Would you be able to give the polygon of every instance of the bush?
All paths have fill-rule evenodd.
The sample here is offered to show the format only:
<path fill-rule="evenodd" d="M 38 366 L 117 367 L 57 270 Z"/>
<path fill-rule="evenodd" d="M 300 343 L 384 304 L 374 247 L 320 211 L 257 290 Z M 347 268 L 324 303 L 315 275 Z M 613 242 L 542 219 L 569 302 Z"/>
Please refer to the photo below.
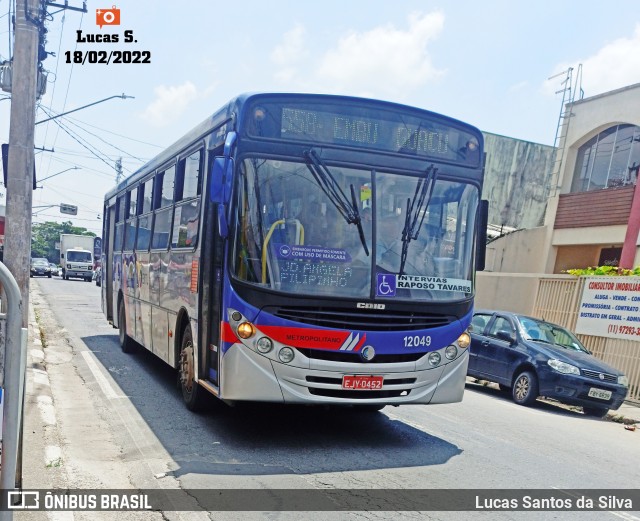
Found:
<path fill-rule="evenodd" d="M 565 273 L 576 276 L 592 276 L 596 275 L 607 276 L 640 276 L 640 266 L 633 269 L 628 269 L 612 266 L 601 266 L 599 267 L 592 267 L 566 270 Z"/>

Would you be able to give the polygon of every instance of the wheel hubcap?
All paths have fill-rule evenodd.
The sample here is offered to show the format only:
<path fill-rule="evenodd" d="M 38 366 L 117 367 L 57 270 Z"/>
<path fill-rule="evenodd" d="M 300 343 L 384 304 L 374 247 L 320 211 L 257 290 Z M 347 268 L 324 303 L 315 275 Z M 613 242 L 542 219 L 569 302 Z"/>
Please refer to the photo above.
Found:
<path fill-rule="evenodd" d="M 181 351 L 180 377 L 183 388 L 189 393 L 192 391 L 194 376 L 193 346 L 190 342 L 189 342 Z"/>
<path fill-rule="evenodd" d="M 521 400 L 525 398 L 528 393 L 529 389 L 529 380 L 525 377 L 520 377 L 516 383 L 516 394 L 517 398 Z"/>

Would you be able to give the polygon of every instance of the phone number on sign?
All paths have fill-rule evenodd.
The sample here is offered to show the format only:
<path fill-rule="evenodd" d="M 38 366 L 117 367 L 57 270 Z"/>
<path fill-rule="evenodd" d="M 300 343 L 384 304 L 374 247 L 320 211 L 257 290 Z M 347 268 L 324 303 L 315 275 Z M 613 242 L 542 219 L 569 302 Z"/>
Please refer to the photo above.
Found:
<path fill-rule="evenodd" d="M 609 324 L 608 328 L 608 332 L 614 334 L 633 335 L 640 336 L 640 327 L 629 326 L 614 324 Z"/>
<path fill-rule="evenodd" d="M 87 63 L 94 64 L 111 64 L 109 63 L 122 64 L 137 63 L 147 64 L 151 63 L 151 51 L 65 51 L 66 63 L 83 64 Z"/>

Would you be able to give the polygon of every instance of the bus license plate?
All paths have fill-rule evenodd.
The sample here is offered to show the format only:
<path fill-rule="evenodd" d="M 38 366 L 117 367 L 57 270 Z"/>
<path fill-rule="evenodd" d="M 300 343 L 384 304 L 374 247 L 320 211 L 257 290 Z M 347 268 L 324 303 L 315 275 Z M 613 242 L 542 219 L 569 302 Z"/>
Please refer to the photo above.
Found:
<path fill-rule="evenodd" d="M 596 398 L 604 400 L 608 400 L 612 397 L 612 393 L 611 391 L 594 388 L 590 388 L 588 395 L 590 397 Z"/>
<path fill-rule="evenodd" d="M 383 386 L 383 376 L 361 375 L 344 375 L 342 382 L 342 389 L 361 390 L 380 390 Z"/>

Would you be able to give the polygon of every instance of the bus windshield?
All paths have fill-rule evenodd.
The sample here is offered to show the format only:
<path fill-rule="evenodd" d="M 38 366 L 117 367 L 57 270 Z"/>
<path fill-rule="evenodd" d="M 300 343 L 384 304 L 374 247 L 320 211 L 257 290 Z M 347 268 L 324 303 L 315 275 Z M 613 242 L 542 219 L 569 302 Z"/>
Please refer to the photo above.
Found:
<path fill-rule="evenodd" d="M 299 162 L 252 157 L 241 162 L 238 169 L 237 212 L 234 246 L 234 274 L 238 279 L 264 288 L 308 296 L 342 297 L 434 301 L 448 301 L 471 297 L 472 291 L 473 245 L 476 213 L 479 196 L 477 186 L 446 179 L 433 164 L 426 163 L 423 174 L 395 173 L 327 164 L 319 159 L 302 158 Z"/>

